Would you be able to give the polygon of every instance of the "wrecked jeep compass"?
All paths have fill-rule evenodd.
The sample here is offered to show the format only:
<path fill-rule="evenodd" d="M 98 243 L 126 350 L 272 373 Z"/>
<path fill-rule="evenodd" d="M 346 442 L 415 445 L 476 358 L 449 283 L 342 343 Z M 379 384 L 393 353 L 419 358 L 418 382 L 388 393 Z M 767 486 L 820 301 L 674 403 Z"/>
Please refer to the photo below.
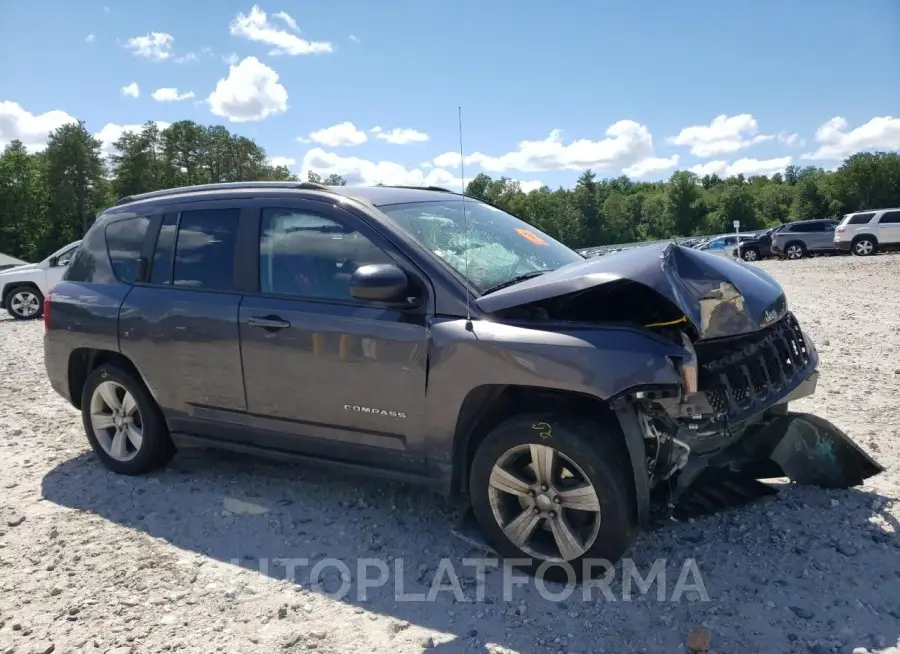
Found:
<path fill-rule="evenodd" d="M 657 516 L 697 514 L 771 492 L 759 479 L 787 476 L 795 482 L 837 487 L 856 485 L 883 470 L 835 427 L 815 416 L 788 412 L 788 402 L 815 392 L 818 353 L 792 312 L 780 286 L 760 269 L 667 242 L 589 260 L 507 212 L 473 198 L 431 187 L 327 187 L 307 182 L 221 184 L 163 190 L 124 198 L 97 219 L 75 254 L 63 281 L 44 299 L 45 364 L 53 388 L 81 411 L 86 436 L 101 462 L 117 473 L 137 475 L 165 465 L 179 448 L 212 446 L 287 460 L 310 461 L 427 484 L 448 496 L 467 494 L 471 505 L 458 534 L 476 534 L 504 557 L 529 560 L 533 572 L 553 564 L 582 575 L 587 560 L 615 561 Z"/>

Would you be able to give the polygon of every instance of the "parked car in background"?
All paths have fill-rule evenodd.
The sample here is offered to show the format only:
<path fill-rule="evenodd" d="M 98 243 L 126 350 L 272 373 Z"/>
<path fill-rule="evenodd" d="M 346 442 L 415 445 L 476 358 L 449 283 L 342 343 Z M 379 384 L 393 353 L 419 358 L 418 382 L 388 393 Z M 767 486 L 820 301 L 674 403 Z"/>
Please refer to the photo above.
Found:
<path fill-rule="evenodd" d="M 736 246 L 732 251 L 732 256 L 741 258 L 746 261 L 755 261 L 768 258 L 774 256 L 771 250 L 772 236 L 784 226 L 780 225 L 761 232 L 754 238 L 747 239 L 741 243 L 740 252 Z"/>
<path fill-rule="evenodd" d="M 712 253 L 721 256 L 730 257 L 738 242 L 738 234 L 729 234 L 716 237 L 703 244 L 696 246 L 695 249 Z M 742 243 L 755 237 L 755 233 L 744 233 L 740 235 L 740 242 Z"/>
<path fill-rule="evenodd" d="M 43 299 L 62 278 L 71 258 L 81 241 L 77 241 L 67 245 L 38 263 L 16 266 L 0 271 L 0 301 L 8 313 L 15 319 L 23 320 L 40 318 L 43 312 Z"/>
<path fill-rule="evenodd" d="M 2 253 L 0 253 L 0 271 L 8 269 L 14 267 L 28 264 L 28 262 Z"/>
<path fill-rule="evenodd" d="M 894 208 L 852 213 L 845 215 L 835 231 L 834 238 L 834 246 L 838 251 L 851 253 L 858 256 L 870 256 L 881 250 L 900 249 L 900 209 Z"/>
<path fill-rule="evenodd" d="M 813 219 L 815 220 L 797 221 L 785 224 L 772 236 L 771 249 L 772 253 L 778 257 L 793 260 L 801 259 L 809 255 L 833 253 L 837 252 L 834 241 L 835 232 L 839 221 L 835 219 Z"/>

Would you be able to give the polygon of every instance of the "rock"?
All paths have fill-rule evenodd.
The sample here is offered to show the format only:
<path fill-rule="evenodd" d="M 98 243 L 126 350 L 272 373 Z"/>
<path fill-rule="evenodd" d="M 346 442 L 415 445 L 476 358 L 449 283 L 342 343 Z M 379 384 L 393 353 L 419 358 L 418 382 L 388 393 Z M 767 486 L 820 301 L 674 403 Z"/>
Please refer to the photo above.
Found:
<path fill-rule="evenodd" d="M 277 613 L 278 619 L 283 619 L 287 617 L 287 608 L 285 607 L 280 607 Z"/>
<path fill-rule="evenodd" d="M 389 627 L 392 632 L 395 633 L 409 628 L 410 624 L 408 621 L 397 621 L 395 620 L 390 623 Z"/>
<path fill-rule="evenodd" d="M 20 514 L 8 519 L 7 524 L 10 527 L 16 527 L 20 525 L 25 522 L 26 516 Z"/>
<path fill-rule="evenodd" d="M 814 617 L 814 613 L 808 609 L 803 607 L 793 606 L 789 606 L 790 609 L 794 614 L 803 619 L 808 620 L 812 619 Z"/>
<path fill-rule="evenodd" d="M 288 649 L 293 647 L 299 642 L 301 638 L 301 634 L 290 634 L 284 638 L 282 642 L 282 649 Z"/>
<path fill-rule="evenodd" d="M 40 644 L 32 650 L 36 654 L 51 654 L 55 649 L 55 644 L 51 642 L 46 644 Z"/>
<path fill-rule="evenodd" d="M 692 631 L 688 636 L 686 644 L 690 652 L 695 653 L 704 653 L 709 651 L 710 647 L 710 633 L 708 629 L 704 628 L 699 628 Z"/>
<path fill-rule="evenodd" d="M 422 649 L 430 649 L 435 647 L 434 639 L 429 636 L 422 639 L 421 643 Z"/>

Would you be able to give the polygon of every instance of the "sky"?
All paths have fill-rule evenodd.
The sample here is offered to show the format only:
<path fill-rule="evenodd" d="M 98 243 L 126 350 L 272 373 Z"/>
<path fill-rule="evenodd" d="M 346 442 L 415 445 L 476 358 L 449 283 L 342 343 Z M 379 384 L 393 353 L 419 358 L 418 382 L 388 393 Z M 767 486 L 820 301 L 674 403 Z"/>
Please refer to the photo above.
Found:
<path fill-rule="evenodd" d="M 477 0 L 301 2 L 297 0 L 193 0 L 4 0 L 0 5 L 0 146 L 18 137 L 33 151 L 41 150 L 51 129 L 79 118 L 103 142 L 106 153 L 120 133 L 150 120 L 165 125 L 184 118 L 204 124 L 219 124 L 262 145 L 273 163 L 287 165 L 295 173 L 341 174 L 353 184 L 432 184 L 455 189 L 478 173 L 518 180 L 524 188 L 570 186 L 588 167 L 602 178 L 625 174 L 637 180 L 667 179 L 676 168 L 723 175 L 773 174 L 792 164 L 832 169 L 853 152 L 900 148 L 900 0 L 653 0 Z M 460 163 L 459 107 L 462 115 L 463 167 Z"/>

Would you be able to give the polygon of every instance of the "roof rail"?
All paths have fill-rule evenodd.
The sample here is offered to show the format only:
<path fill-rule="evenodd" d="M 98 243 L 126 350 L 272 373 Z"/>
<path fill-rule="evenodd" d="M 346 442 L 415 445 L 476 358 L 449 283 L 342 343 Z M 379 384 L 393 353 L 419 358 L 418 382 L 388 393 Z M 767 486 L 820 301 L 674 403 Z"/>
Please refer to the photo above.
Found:
<path fill-rule="evenodd" d="M 390 188 L 394 188 L 417 189 L 459 194 L 459 192 L 454 191 L 441 187 L 430 185 L 381 185 Z"/>
<path fill-rule="evenodd" d="M 200 191 L 214 190 L 280 188 L 288 189 L 329 190 L 328 186 L 312 182 L 270 181 L 243 181 L 237 182 L 215 183 L 178 187 L 125 196 L 116 201 L 113 206 L 119 206 L 136 201 Z"/>

